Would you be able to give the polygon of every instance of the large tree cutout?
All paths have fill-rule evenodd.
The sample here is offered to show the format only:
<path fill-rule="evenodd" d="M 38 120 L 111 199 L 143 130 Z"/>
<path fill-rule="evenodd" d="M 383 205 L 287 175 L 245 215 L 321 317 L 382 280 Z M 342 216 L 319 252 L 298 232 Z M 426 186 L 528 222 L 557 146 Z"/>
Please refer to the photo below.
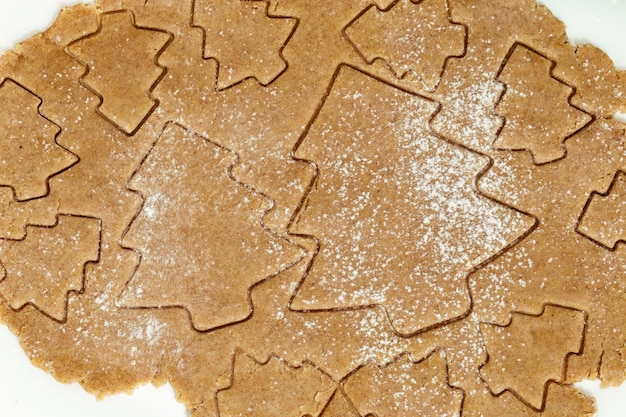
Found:
<path fill-rule="evenodd" d="M 207 330 L 243 320 L 252 312 L 248 293 L 252 286 L 287 267 L 301 256 L 300 250 L 263 227 L 261 218 L 272 202 L 235 180 L 229 175 L 236 158 L 235 154 L 175 124 L 169 124 L 156 143 L 129 184 L 130 189 L 143 193 L 144 203 L 141 211 L 131 225 L 123 240 L 124 245 L 137 250 L 142 256 L 139 266 L 121 296 L 121 301 L 128 307 L 186 307 L 196 329 Z"/>
<path fill-rule="evenodd" d="M 296 152 L 295 157 L 315 162 L 320 172 L 292 227 L 290 232 L 315 236 L 319 241 L 319 250 L 292 303 L 292 308 L 306 310 L 347 309 L 377 305 L 384 306 L 396 330 L 403 334 L 412 334 L 463 315 L 468 311 L 470 300 L 466 279 L 469 272 L 514 242 L 530 225 L 530 221 L 519 213 L 481 195 L 474 186 L 475 179 L 488 163 L 486 159 L 437 136 L 428 129 L 428 123 L 438 106 L 433 102 L 397 89 L 348 67 L 341 67 L 325 102 Z"/>

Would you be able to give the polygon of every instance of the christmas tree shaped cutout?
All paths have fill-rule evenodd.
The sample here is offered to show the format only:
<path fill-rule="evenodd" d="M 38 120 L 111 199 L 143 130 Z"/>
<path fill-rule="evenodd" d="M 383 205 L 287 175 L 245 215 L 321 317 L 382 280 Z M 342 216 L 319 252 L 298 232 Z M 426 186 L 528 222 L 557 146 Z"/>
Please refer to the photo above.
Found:
<path fill-rule="evenodd" d="M 577 133 L 592 121 L 591 115 L 572 105 L 570 101 L 575 91 L 571 86 L 553 76 L 554 62 L 523 45 L 517 43 L 511 50 L 498 79 L 506 85 L 506 89 L 495 111 L 504 118 L 505 122 L 494 144 L 497 149 L 506 150 L 527 150 L 532 154 L 533 162 L 538 165 L 556 161 L 566 156 L 565 141 Z"/>
<path fill-rule="evenodd" d="M 488 164 L 488 159 L 451 143 L 429 131 L 429 122 L 437 108 L 437 103 L 395 88 L 344 65 L 340 70 L 319 113 L 312 123 L 295 153 L 296 158 L 311 161 L 318 167 L 318 175 L 289 230 L 293 233 L 314 236 L 319 243 L 319 250 L 291 302 L 291 309 L 311 311 L 382 306 L 387 312 L 394 328 L 403 335 L 410 335 L 467 314 L 471 301 L 467 286 L 467 274 L 509 246 L 532 225 L 532 221 L 525 216 L 480 194 L 473 185 L 477 176 Z"/>
<path fill-rule="evenodd" d="M 434 91 L 438 85 L 448 58 L 462 56 L 465 50 L 465 28 L 461 25 L 450 20 L 449 7 L 446 0 L 400 0 L 388 9 L 383 10 L 372 5 L 346 28 L 345 33 L 348 40 L 370 65 L 381 58 L 398 79 L 402 79 L 410 73 L 415 74 L 429 91 Z"/>
<path fill-rule="evenodd" d="M 131 224 L 122 241 L 123 245 L 136 250 L 141 256 L 138 267 L 119 298 L 125 307 L 177 307 L 186 309 L 195 329 L 204 331 L 244 320 L 252 313 L 249 297 L 250 288 L 296 262 L 302 255 L 300 249 L 266 229 L 261 222 L 263 215 L 271 206 L 271 200 L 231 178 L 230 173 L 236 159 L 235 154 L 175 124 L 169 123 L 129 183 L 129 188 L 142 194 L 144 201 L 142 208 Z"/>
<path fill-rule="evenodd" d="M 99 114 L 129 135 L 134 135 L 159 104 L 151 95 L 152 90 L 160 82 L 166 71 L 158 62 L 158 58 L 173 39 L 173 35 L 161 30 L 136 26 L 133 14 L 127 10 L 101 14 L 99 30 L 75 41 L 67 47 L 67 52 L 87 69 L 80 81 L 101 99 L 98 109 Z M 102 53 L 107 49 L 107 45 L 114 45 L 115 53 Z"/>
<path fill-rule="evenodd" d="M 590 239 L 608 249 L 615 249 L 618 242 L 626 242 L 626 174 L 622 171 L 618 171 L 615 176 L 611 185 L 605 194 L 601 194 L 597 192 L 592 192 L 582 213 L 577 227 L 577 231 Z"/>
<path fill-rule="evenodd" d="M 24 238 L 20 240 L 0 239 L 0 296 L 6 300 L 11 308 L 19 310 L 28 305 L 36 307 L 39 311 L 60 322 L 67 320 L 67 311 L 69 295 L 83 292 L 87 264 L 99 261 L 101 226 L 100 220 L 93 218 L 64 215 L 59 215 L 54 226 L 42 226 L 28 225 Z"/>
<path fill-rule="evenodd" d="M 49 181 L 51 177 L 69 168 L 78 162 L 78 157 L 60 145 L 56 140 L 61 128 L 42 114 L 40 110 L 43 101 L 21 85 L 9 79 L 5 79 L 0 85 L 0 154 L 2 158 L 0 162 L 0 186 L 9 186 L 13 191 L 17 200 L 22 201 L 45 197 L 49 192 Z"/>
<path fill-rule="evenodd" d="M 216 86 L 221 91 L 249 78 L 255 79 L 262 85 L 270 84 L 287 69 L 287 64 L 282 55 L 282 51 L 297 26 L 296 19 L 287 17 L 270 15 L 270 7 L 266 2 L 231 0 L 217 2 L 209 0 L 197 0 L 194 4 L 193 24 L 203 29 L 205 36 L 203 55 L 205 59 L 217 59 L 219 66 Z"/>

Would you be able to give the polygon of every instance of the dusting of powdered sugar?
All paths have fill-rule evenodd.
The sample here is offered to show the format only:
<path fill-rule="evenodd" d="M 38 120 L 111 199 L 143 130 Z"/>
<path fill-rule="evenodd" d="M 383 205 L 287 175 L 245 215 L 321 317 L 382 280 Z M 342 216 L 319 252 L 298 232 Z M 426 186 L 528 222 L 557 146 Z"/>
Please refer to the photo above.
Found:
<path fill-rule="evenodd" d="M 474 186 L 477 177 L 488 164 L 488 159 L 436 136 L 428 127 L 437 105 L 425 99 L 379 84 L 376 80 L 364 79 L 355 94 L 353 85 L 344 86 L 339 82 L 304 144 L 305 148 L 320 167 L 320 178 L 310 200 L 310 211 L 303 214 L 302 224 L 310 225 L 311 234 L 321 236 L 321 247 L 308 278 L 317 280 L 327 295 L 324 305 L 335 307 L 380 304 L 393 311 L 394 323 L 408 329 L 417 329 L 412 323 L 431 324 L 445 320 L 448 309 L 462 309 L 468 299 L 465 277 L 474 268 L 506 247 L 527 229 L 526 218 L 517 212 L 482 195 Z M 303 297 L 304 303 L 316 304 L 318 299 Z M 481 91 L 481 104 L 488 97 Z M 333 224 L 331 231 L 321 226 Z M 348 109 L 341 115 L 337 108 Z"/>

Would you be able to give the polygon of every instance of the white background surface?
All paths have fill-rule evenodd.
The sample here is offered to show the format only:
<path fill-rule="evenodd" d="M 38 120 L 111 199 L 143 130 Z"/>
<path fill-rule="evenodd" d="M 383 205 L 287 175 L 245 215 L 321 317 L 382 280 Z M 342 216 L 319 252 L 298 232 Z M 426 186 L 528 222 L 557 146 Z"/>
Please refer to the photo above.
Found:
<path fill-rule="evenodd" d="M 0 417 L 37 417 L 41 416 L 58 417 L 118 417 L 122 416 L 145 417 L 187 417 L 184 407 L 176 402 L 171 388 L 167 386 L 156 389 L 150 386 L 138 388 L 132 396 L 123 394 L 110 397 L 100 401 L 83 391 L 77 384 L 68 385 L 59 384 L 50 376 L 30 364 L 15 338 L 4 326 L 0 325 Z M 570 40 L 575 43 L 593 43 L 609 54 L 619 69 L 626 69 L 626 0 L 542 0 L 567 26 Z M 71 0 L 0 0 L 0 51 L 11 49 L 16 42 L 27 38 L 49 26 L 55 18 L 61 6 L 79 3 Z M 584 392 L 597 396 L 599 410 L 598 417 L 624 417 L 626 413 L 626 385 L 619 388 L 599 389 L 597 382 L 586 382 L 579 385 Z"/>

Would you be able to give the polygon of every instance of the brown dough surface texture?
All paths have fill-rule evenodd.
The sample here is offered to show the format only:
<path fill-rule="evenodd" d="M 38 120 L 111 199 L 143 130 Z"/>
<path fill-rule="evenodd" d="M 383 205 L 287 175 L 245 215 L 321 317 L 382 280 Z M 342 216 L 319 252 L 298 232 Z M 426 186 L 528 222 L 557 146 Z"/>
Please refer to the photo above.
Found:
<path fill-rule="evenodd" d="M 626 109 L 626 73 L 617 71 L 608 57 L 594 46 L 569 44 L 563 24 L 532 0 L 265 0 L 96 0 L 96 4 L 65 7 L 52 27 L 0 57 L 0 320 L 16 334 L 32 362 L 65 383 L 77 381 L 98 397 L 133 389 L 143 383 L 170 383 L 193 417 L 332 417 L 339 416 L 588 417 L 594 414 L 595 403 L 571 385 L 583 379 L 599 379 L 608 386 L 626 380 L 626 126 L 611 116 Z"/>

